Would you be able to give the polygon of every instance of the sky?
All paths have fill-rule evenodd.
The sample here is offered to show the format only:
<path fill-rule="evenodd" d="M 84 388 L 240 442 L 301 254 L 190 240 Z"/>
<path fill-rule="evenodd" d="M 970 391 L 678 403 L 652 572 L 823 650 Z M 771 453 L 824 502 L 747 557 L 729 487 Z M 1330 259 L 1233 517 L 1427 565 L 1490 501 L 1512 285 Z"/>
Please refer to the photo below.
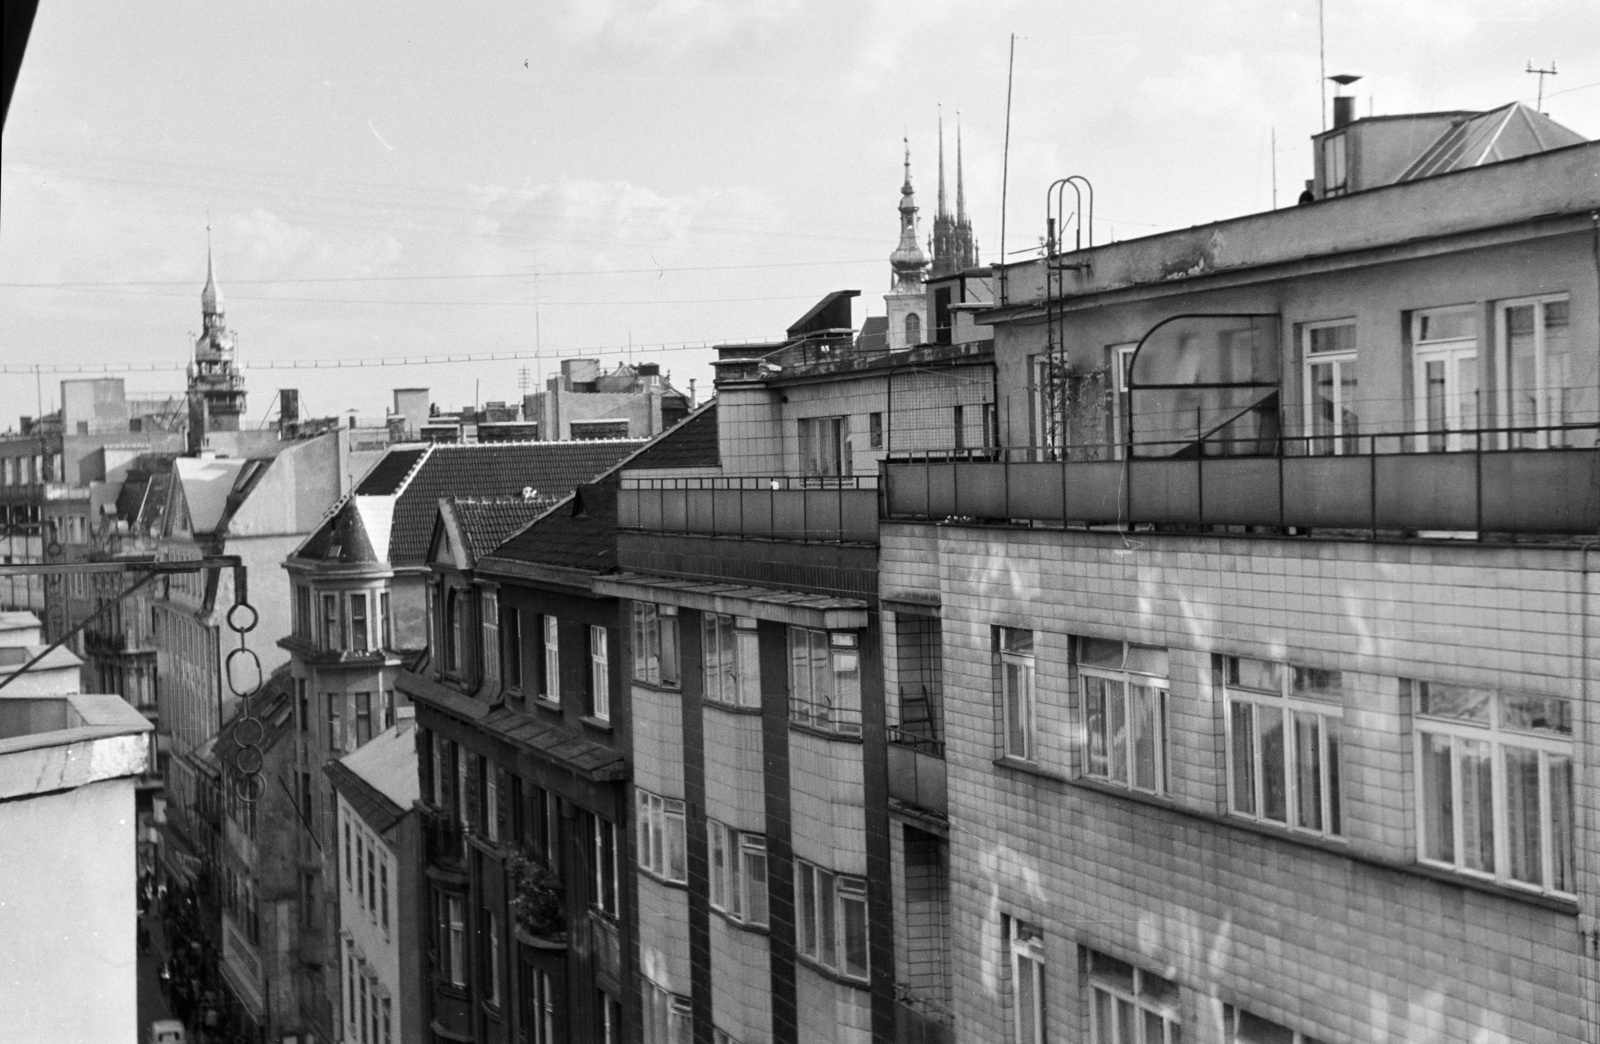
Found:
<path fill-rule="evenodd" d="M 958 112 L 968 206 L 984 263 L 999 257 L 1004 179 L 1007 253 L 1025 258 L 1043 236 L 1047 184 L 1073 173 L 1096 187 L 1096 240 L 1125 239 L 1272 208 L 1293 203 L 1312 166 L 1309 136 L 1322 128 L 1317 0 L 1158 0 L 954 3 L 943 0 L 552 0 L 216 3 L 43 0 L 5 127 L 0 199 L 0 431 L 57 404 L 62 378 L 111 371 L 133 392 L 182 390 L 205 275 L 207 228 L 249 392 L 247 426 L 272 420 L 277 388 L 299 388 L 305 413 L 380 419 L 395 387 L 428 387 L 441 408 L 517 397 L 571 357 L 660 362 L 680 389 L 709 393 L 713 343 L 774 338 L 830 290 L 860 289 L 856 318 L 882 313 L 896 240 L 904 138 L 908 140 L 924 239 L 932 228 L 941 111 L 951 206 Z M 1600 5 L 1590 0 L 1324 0 L 1325 72 L 1357 72 L 1357 114 L 1487 108 L 1536 97 L 1528 62 L 1559 70 L 1545 81 L 1544 112 L 1587 137 L 1600 137 Z M 518 353 L 524 357 L 378 367 L 381 360 Z M 1004 157 L 1008 54 L 1015 33 L 1009 163 Z"/>

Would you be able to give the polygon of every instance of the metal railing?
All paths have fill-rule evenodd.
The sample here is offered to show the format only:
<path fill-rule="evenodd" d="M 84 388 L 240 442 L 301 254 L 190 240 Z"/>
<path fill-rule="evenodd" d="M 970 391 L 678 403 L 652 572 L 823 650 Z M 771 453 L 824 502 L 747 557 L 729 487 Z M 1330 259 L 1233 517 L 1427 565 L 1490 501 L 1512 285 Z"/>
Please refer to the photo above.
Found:
<path fill-rule="evenodd" d="M 620 528 L 665 533 L 771 539 L 807 542 L 876 544 L 878 513 L 878 475 L 862 476 L 791 476 L 640 480 L 625 480 L 618 492 L 618 524 Z"/>
<path fill-rule="evenodd" d="M 1341 436 L 1337 442 L 1324 435 L 1248 439 L 1257 449 L 1253 455 L 1234 455 L 1225 444 L 1214 455 L 1195 442 L 1143 443 L 1119 460 L 1041 460 L 1038 447 L 993 450 L 979 460 L 950 450 L 885 461 L 884 517 L 890 519 L 975 519 L 1108 525 L 1249 526 L 1302 530 L 1433 531 L 1559 535 L 1600 533 L 1600 423 L 1539 428 L 1494 428 Z M 1536 440 L 1568 444 L 1544 449 L 1503 448 Z M 1073 457 L 1072 446 L 1049 451 L 1050 455 Z"/>
<path fill-rule="evenodd" d="M 792 693 L 789 697 L 790 721 L 813 728 L 853 736 L 860 736 L 862 731 L 862 715 L 860 709 L 837 706 L 830 701 L 809 699 Z"/>

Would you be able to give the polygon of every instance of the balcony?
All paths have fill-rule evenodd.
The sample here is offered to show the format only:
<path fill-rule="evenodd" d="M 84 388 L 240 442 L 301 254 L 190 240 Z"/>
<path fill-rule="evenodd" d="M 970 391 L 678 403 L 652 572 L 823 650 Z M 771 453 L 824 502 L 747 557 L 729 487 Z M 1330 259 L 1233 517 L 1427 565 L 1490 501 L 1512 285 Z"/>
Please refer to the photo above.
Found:
<path fill-rule="evenodd" d="M 790 721 L 813 729 L 840 734 L 854 738 L 862 735 L 862 716 L 859 707 L 850 707 L 838 705 L 831 701 L 810 699 L 796 694 L 789 694 Z"/>
<path fill-rule="evenodd" d="M 1340 454 L 1319 454 L 1329 440 L 1304 437 L 1250 438 L 1247 456 L 1225 440 L 1139 445 L 1141 453 L 1172 452 L 1170 456 L 1143 455 L 1121 460 L 1070 459 L 1040 460 L 1038 449 L 924 455 L 885 462 L 884 515 L 889 520 L 961 519 L 1115 526 L 1153 525 L 1186 531 L 1225 526 L 1260 527 L 1285 532 L 1330 531 L 1338 535 L 1441 531 L 1504 535 L 1572 536 L 1600 531 L 1600 448 L 1499 449 L 1533 432 L 1529 429 L 1482 430 L 1351 436 L 1341 439 Z M 1561 427 L 1565 442 L 1593 442 L 1600 424 Z M 1411 448 L 1443 443 L 1462 447 L 1451 452 L 1408 452 Z"/>
<path fill-rule="evenodd" d="M 878 537 L 878 476 L 753 477 L 670 479 L 624 479 L 618 494 L 618 526 L 622 529 L 674 534 L 780 540 L 812 543 L 876 545 Z"/>
<path fill-rule="evenodd" d="M 943 744 L 935 740 L 927 739 L 898 728 L 888 730 L 888 769 L 890 797 L 913 807 L 943 816 L 948 814 L 947 788 Z"/>

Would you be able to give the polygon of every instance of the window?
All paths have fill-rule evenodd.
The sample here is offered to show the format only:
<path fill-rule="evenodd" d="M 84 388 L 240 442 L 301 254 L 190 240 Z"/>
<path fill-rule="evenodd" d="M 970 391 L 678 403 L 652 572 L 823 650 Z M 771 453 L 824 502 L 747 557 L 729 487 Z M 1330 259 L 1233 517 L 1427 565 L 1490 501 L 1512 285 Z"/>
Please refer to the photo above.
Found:
<path fill-rule="evenodd" d="M 731 705 L 758 708 L 760 703 L 759 653 L 755 619 L 704 612 L 702 616 L 702 657 L 704 669 L 704 698 Z"/>
<path fill-rule="evenodd" d="M 467 987 L 467 943 L 466 900 L 459 895 L 445 895 L 445 941 L 443 961 L 450 986 Z"/>
<path fill-rule="evenodd" d="M 394 690 L 382 690 L 380 694 L 381 700 L 381 728 L 387 730 L 395 725 L 395 711 Z"/>
<path fill-rule="evenodd" d="M 904 325 L 905 344 L 908 348 L 922 343 L 922 322 L 920 314 L 913 312 L 908 312 L 904 318 Z"/>
<path fill-rule="evenodd" d="M 392 1005 L 391 998 L 386 995 L 381 999 L 382 1011 L 382 1044 L 392 1044 Z"/>
<path fill-rule="evenodd" d="M 491 1006 L 497 1007 L 501 1004 L 500 982 L 501 948 L 498 928 L 494 914 L 486 910 L 481 912 L 480 922 L 484 940 L 482 958 L 484 962 L 485 994 L 485 1002 Z"/>
<path fill-rule="evenodd" d="M 535 970 L 528 963 L 519 963 L 519 991 L 521 995 L 522 1022 L 526 1044 L 557 1044 L 555 1033 L 555 1014 L 556 999 L 553 979 L 548 972 Z"/>
<path fill-rule="evenodd" d="M 489 841 L 497 843 L 500 839 L 501 807 L 501 798 L 498 781 L 499 771 L 485 759 L 481 761 L 485 792 L 484 833 Z"/>
<path fill-rule="evenodd" d="M 1230 1005 L 1224 1005 L 1224 1044 L 1319 1044 L 1317 1039 Z"/>
<path fill-rule="evenodd" d="M 350 599 L 350 649 L 356 652 L 368 652 L 370 644 L 370 638 L 368 620 L 368 600 L 366 594 L 351 594 Z"/>
<path fill-rule="evenodd" d="M 618 912 L 617 897 L 617 850 L 614 824 L 597 816 L 593 818 L 594 905 L 607 914 L 615 916 Z"/>
<path fill-rule="evenodd" d="M 328 749 L 332 752 L 344 752 L 344 734 L 342 718 L 343 704 L 346 697 L 343 693 L 326 693 L 327 705 L 328 729 Z"/>
<path fill-rule="evenodd" d="M 633 676 L 635 680 L 654 685 L 675 686 L 679 683 L 679 649 L 677 607 L 673 606 L 660 606 L 636 600 L 632 603 L 633 637 Z"/>
<path fill-rule="evenodd" d="M 855 634 L 789 627 L 791 720 L 815 727 L 856 735 L 861 733 L 860 674 L 859 653 Z"/>
<path fill-rule="evenodd" d="M 1034 679 L 1033 631 L 999 626 L 996 630 L 996 642 L 999 661 L 1003 733 L 1003 752 L 1005 756 L 1030 761 L 1035 754 Z"/>
<path fill-rule="evenodd" d="M 1084 774 L 1150 793 L 1165 793 L 1168 789 L 1168 729 L 1167 725 L 1168 659 L 1167 649 L 1087 637 L 1078 639 L 1079 684 L 1085 732 Z"/>
<path fill-rule="evenodd" d="M 817 477 L 846 476 L 852 473 L 849 449 L 848 417 L 822 417 L 799 420 L 801 470 L 803 475 Z"/>
<path fill-rule="evenodd" d="M 1470 306 L 1415 312 L 1412 317 L 1412 337 L 1415 365 L 1414 376 L 1415 422 L 1422 433 L 1418 440 L 1418 449 L 1433 452 L 1455 451 L 1476 446 L 1476 439 L 1461 432 L 1477 428 L 1481 420 L 1475 310 Z"/>
<path fill-rule="evenodd" d="M 544 688 L 541 696 L 548 701 L 559 701 L 560 695 L 559 672 L 559 621 L 555 616 L 545 615 L 543 619 L 544 669 Z"/>
<path fill-rule="evenodd" d="M 599 1044 L 620 1044 L 621 1022 L 621 1003 L 602 990 L 596 990 L 599 1023 Z"/>
<path fill-rule="evenodd" d="M 390 594 L 386 591 L 379 593 L 380 639 L 382 649 L 393 649 L 393 642 L 390 605 Z"/>
<path fill-rule="evenodd" d="M 310 710 L 307 680 L 298 677 L 295 682 L 297 718 L 298 731 L 304 734 L 309 733 L 311 727 L 310 722 Z"/>
<path fill-rule="evenodd" d="M 1005 918 L 1010 957 L 1012 1022 L 1016 1044 L 1045 1044 L 1045 1003 L 1044 980 L 1045 961 L 1042 934 L 1037 927 L 1015 918 Z"/>
<path fill-rule="evenodd" d="M 794 863 L 796 896 L 797 948 L 802 957 L 847 977 L 866 980 L 869 969 L 867 946 L 866 883 L 862 878 L 839 875 L 797 858 Z"/>
<path fill-rule="evenodd" d="M 1342 835 L 1341 792 L 1341 673 L 1240 657 L 1221 657 L 1220 666 L 1227 703 L 1228 759 L 1230 810 L 1236 815 L 1330 836 Z"/>
<path fill-rule="evenodd" d="M 465 670 L 466 628 L 465 609 L 460 591 L 452 588 L 445 592 L 445 666 L 447 670 L 458 673 Z"/>
<path fill-rule="evenodd" d="M 1095 1044 L 1181 1044 L 1181 1028 L 1178 985 L 1174 982 L 1101 953 L 1089 951 L 1089 983 L 1091 995 L 1091 1041 Z"/>
<path fill-rule="evenodd" d="M 327 650 L 342 650 L 344 646 L 344 639 L 341 628 L 338 596 L 333 594 L 323 594 L 322 599 L 323 616 L 322 623 L 322 649 Z"/>
<path fill-rule="evenodd" d="M 642 1044 L 693 1044 L 692 1013 L 689 999 L 672 993 L 648 979 L 642 979 L 643 1004 L 642 1009 Z"/>
<path fill-rule="evenodd" d="M 380 896 L 380 924 L 386 935 L 389 930 L 389 866 L 386 858 L 380 862 L 379 872 Z"/>
<path fill-rule="evenodd" d="M 1346 140 L 1346 135 L 1338 134 L 1324 139 L 1322 143 L 1324 196 L 1336 196 L 1345 194 L 1348 188 Z"/>
<path fill-rule="evenodd" d="M 372 737 L 373 733 L 372 694 L 368 692 L 358 692 L 353 694 L 355 709 L 355 746 L 365 745 Z"/>
<path fill-rule="evenodd" d="M 683 801 L 659 796 L 641 789 L 637 791 L 638 809 L 638 846 L 640 867 L 667 881 L 682 883 L 686 881 L 686 847 L 685 806 Z"/>
<path fill-rule="evenodd" d="M 1575 893 L 1572 707 L 1566 699 L 1416 681 L 1416 745 L 1420 859 L 1424 862 L 1543 891 Z"/>
<path fill-rule="evenodd" d="M 934 342 L 941 344 L 952 344 L 952 318 L 951 303 L 952 293 L 950 287 L 941 287 L 934 291 Z"/>
<path fill-rule="evenodd" d="M 366 895 L 369 917 L 376 921 L 377 909 L 376 882 L 377 868 L 376 839 L 367 838 L 365 842 L 366 854 Z"/>
<path fill-rule="evenodd" d="M 304 819 L 306 830 L 314 832 L 314 801 L 311 775 L 309 771 L 299 771 L 298 775 L 299 793 L 299 812 Z"/>
<path fill-rule="evenodd" d="M 1546 448 L 1566 445 L 1565 431 L 1547 429 L 1576 421 L 1569 325 L 1569 302 L 1566 295 L 1503 303 L 1498 306 L 1498 322 L 1503 352 L 1504 415 L 1508 426 L 1530 430 L 1512 432 L 1509 440 L 1510 448 Z"/>
<path fill-rule="evenodd" d="M 721 823 L 707 819 L 710 875 L 710 904 L 732 918 L 753 925 L 764 926 L 768 923 L 767 860 L 765 839 L 761 836 L 736 830 Z"/>
<path fill-rule="evenodd" d="M 591 713 L 594 718 L 608 721 L 610 717 L 608 644 L 607 643 L 607 631 L 603 626 L 591 625 L 589 629 L 590 637 L 590 658 L 591 662 L 590 679 Z"/>
<path fill-rule="evenodd" d="M 884 443 L 883 412 L 871 412 L 868 416 L 869 438 L 869 447 L 873 449 L 883 449 Z"/>
<path fill-rule="evenodd" d="M 520 691 L 522 687 L 522 658 L 520 612 L 517 608 L 505 608 L 502 612 L 501 656 L 502 668 L 506 687 L 513 691 Z"/>
<path fill-rule="evenodd" d="M 1356 410 L 1357 382 L 1356 373 L 1356 327 L 1353 321 L 1307 324 L 1302 332 L 1305 373 L 1306 430 L 1312 437 L 1308 451 L 1315 455 L 1334 455 L 1358 452 L 1359 419 Z"/>
<path fill-rule="evenodd" d="M 294 588 L 295 603 L 294 626 L 294 632 L 296 636 L 309 639 L 313 637 L 312 608 L 311 590 L 308 586 L 301 584 L 296 584 Z"/>

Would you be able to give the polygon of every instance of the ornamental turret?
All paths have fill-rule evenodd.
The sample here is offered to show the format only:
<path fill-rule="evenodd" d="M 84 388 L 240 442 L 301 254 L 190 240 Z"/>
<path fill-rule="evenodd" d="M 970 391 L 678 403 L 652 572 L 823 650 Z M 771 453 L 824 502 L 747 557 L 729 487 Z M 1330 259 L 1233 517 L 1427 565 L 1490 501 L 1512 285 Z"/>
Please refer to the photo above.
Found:
<path fill-rule="evenodd" d="M 928 261 L 918 242 L 917 213 L 909 166 L 909 145 L 906 141 L 904 165 L 905 171 L 899 206 L 900 224 L 900 241 L 890 257 L 892 272 L 891 294 L 922 293 L 922 281 L 926 272 Z"/>
<path fill-rule="evenodd" d="M 216 280 L 208 226 L 207 278 L 202 293 L 202 332 L 195 342 L 192 360 L 187 369 L 187 389 L 189 426 L 188 449 L 195 453 L 205 447 L 205 433 L 215 431 L 238 431 L 245 406 L 244 377 L 235 368 L 235 349 L 233 335 L 225 326 L 224 299 Z"/>

